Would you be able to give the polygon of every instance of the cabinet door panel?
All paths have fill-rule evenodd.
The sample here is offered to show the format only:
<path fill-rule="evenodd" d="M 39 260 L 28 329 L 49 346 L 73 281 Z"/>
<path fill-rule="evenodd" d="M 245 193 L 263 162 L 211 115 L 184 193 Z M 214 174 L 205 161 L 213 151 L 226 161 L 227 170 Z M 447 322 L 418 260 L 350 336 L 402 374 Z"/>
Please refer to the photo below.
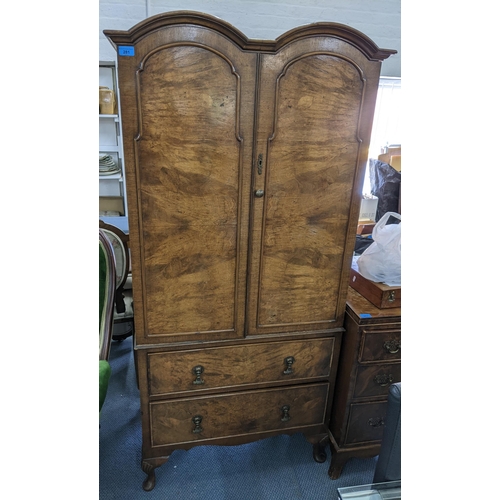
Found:
<path fill-rule="evenodd" d="M 335 48 L 308 40 L 294 44 L 277 56 L 263 56 L 260 93 L 258 147 L 263 156 L 263 174 L 254 176 L 255 187 L 262 187 L 266 196 L 253 202 L 252 258 L 249 332 L 263 333 L 281 330 L 310 330 L 341 327 L 345 304 L 344 298 L 355 232 L 353 224 L 358 214 L 351 200 L 360 188 L 360 161 L 366 154 L 361 136 L 367 132 L 360 129 L 362 112 L 367 100 L 367 90 L 362 71 L 356 62 L 332 52 Z"/>
<path fill-rule="evenodd" d="M 131 194 L 130 205 L 137 210 L 139 245 L 132 246 L 133 267 L 141 267 L 140 283 L 134 282 L 134 299 L 139 309 L 138 318 L 144 322 L 137 330 L 138 341 L 147 343 L 169 341 L 235 338 L 243 336 L 248 220 L 249 175 L 243 165 L 251 161 L 253 114 L 247 100 L 252 97 L 255 85 L 255 55 L 243 53 L 222 37 L 211 34 L 211 48 L 202 44 L 204 30 L 186 30 L 186 42 L 179 41 L 184 32 L 176 27 L 176 43 L 169 43 L 168 32 L 157 46 L 149 40 L 137 48 L 140 59 L 136 76 L 137 133 L 134 137 L 134 161 L 131 167 L 137 186 Z M 130 125 L 126 133 L 133 132 Z"/>

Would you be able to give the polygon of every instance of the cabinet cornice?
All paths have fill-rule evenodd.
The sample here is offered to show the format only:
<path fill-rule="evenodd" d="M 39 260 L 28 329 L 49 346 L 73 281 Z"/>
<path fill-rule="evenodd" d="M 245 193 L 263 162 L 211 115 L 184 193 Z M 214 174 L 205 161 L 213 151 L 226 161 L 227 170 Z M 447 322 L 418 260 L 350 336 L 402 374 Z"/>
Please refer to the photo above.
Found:
<path fill-rule="evenodd" d="M 333 22 L 319 22 L 296 27 L 284 33 L 275 40 L 262 40 L 250 39 L 229 23 L 215 16 L 192 11 L 177 11 L 158 14 L 140 22 L 128 30 L 103 30 L 104 34 L 115 48 L 120 45 L 133 45 L 144 36 L 159 29 L 176 25 L 187 25 L 202 26 L 216 31 L 224 35 L 244 50 L 275 53 L 291 42 L 305 37 L 318 36 L 332 36 L 350 43 L 363 52 L 369 60 L 381 61 L 396 53 L 396 50 L 379 48 L 375 42 L 361 32 L 349 26 Z"/>

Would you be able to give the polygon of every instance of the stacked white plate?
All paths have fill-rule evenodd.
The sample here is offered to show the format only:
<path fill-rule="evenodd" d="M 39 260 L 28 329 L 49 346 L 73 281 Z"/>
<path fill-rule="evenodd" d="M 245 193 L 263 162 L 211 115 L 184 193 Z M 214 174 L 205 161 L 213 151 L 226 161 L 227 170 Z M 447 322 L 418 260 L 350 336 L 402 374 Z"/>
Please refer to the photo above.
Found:
<path fill-rule="evenodd" d="M 114 160 L 111 155 L 105 154 L 101 154 L 99 157 L 99 175 L 109 175 L 116 174 L 120 172 L 120 170 L 118 166 Z"/>

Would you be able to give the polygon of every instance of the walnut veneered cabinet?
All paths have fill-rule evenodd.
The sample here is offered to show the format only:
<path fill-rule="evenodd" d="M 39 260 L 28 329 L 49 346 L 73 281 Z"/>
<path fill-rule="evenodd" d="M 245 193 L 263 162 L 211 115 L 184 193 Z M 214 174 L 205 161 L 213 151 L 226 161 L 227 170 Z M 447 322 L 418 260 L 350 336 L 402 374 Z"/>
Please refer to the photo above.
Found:
<path fill-rule="evenodd" d="M 143 486 L 147 491 L 155 486 L 154 469 L 166 461 L 173 450 L 204 444 L 239 444 L 283 433 L 303 432 L 314 445 L 315 460 L 325 461 L 324 447 L 328 442 L 328 427 L 343 326 L 345 304 L 381 62 L 395 51 L 381 49 L 356 29 L 333 23 L 318 23 L 293 29 L 274 41 L 250 40 L 229 24 L 213 16 L 185 11 L 156 15 L 125 31 L 103 31 L 118 52 L 118 73 L 128 198 L 135 320 L 135 350 L 141 398 L 143 430 L 143 469 L 148 475 Z"/>

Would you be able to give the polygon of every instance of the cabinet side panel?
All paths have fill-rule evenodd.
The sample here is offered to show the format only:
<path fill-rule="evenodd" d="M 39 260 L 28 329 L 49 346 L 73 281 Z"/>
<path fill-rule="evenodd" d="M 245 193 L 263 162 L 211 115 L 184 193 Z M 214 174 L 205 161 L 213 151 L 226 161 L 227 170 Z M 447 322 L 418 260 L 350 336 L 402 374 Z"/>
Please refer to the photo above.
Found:
<path fill-rule="evenodd" d="M 174 45 L 152 52 L 138 73 L 138 93 L 140 134 L 136 143 L 139 186 L 139 205 L 143 246 L 144 313 L 149 336 L 214 331 L 235 331 L 235 306 L 237 302 L 238 235 L 241 157 L 241 140 L 238 128 L 238 104 L 240 97 L 240 80 L 230 62 L 218 52 L 188 44 Z"/>

